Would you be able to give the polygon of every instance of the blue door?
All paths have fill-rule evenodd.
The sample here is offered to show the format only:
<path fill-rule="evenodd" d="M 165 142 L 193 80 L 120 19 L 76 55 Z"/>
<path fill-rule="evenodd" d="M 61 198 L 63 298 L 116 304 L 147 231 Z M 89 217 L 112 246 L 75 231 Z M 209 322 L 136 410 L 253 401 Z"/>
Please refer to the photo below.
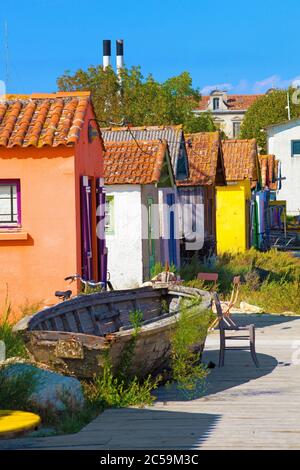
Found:
<path fill-rule="evenodd" d="M 177 266 L 177 252 L 176 248 L 175 231 L 175 219 L 174 208 L 173 210 L 169 210 L 169 234 L 170 234 L 168 242 L 169 260 L 169 265 L 173 264 L 173 265 Z M 167 205 L 168 205 L 170 209 L 175 203 L 175 195 L 173 194 L 167 194 Z"/>

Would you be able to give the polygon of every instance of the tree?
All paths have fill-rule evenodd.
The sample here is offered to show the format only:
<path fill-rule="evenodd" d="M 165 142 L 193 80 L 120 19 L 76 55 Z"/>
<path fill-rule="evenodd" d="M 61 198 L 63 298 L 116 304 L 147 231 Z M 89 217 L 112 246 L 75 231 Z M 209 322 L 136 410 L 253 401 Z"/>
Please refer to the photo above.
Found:
<path fill-rule="evenodd" d="M 120 79 L 111 67 L 105 69 L 101 66 L 90 66 L 87 71 L 80 69 L 72 75 L 67 71 L 56 81 L 60 91 L 78 91 L 91 90 L 96 114 L 101 126 L 124 122 L 136 126 L 182 124 L 187 132 L 212 131 L 216 129 L 210 113 L 204 113 L 198 117 L 192 112 L 198 105 L 200 98 L 199 92 L 192 87 L 192 80 L 189 72 L 184 72 L 161 83 L 156 81 L 151 74 L 144 78 L 139 67 L 123 68 Z"/>
<path fill-rule="evenodd" d="M 240 138 L 257 138 L 258 147 L 261 149 L 261 153 L 265 153 L 267 140 L 264 128 L 269 125 L 285 121 L 288 119 L 287 102 L 287 90 L 273 90 L 259 98 L 250 106 L 245 115 L 241 128 Z M 290 97 L 291 117 L 292 118 L 300 116 L 300 105 L 294 103 L 297 92 L 294 88 L 289 88 L 288 92 Z"/>

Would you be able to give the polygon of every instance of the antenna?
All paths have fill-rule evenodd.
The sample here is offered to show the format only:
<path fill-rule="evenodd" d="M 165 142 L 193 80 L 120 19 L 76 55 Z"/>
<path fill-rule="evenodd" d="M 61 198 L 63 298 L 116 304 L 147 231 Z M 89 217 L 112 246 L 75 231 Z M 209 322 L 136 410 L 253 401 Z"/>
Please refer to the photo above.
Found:
<path fill-rule="evenodd" d="M 9 74 L 9 55 L 8 36 L 8 27 L 7 20 L 5 20 L 4 23 L 4 47 L 5 59 L 4 57 L 5 63 L 5 84 L 6 90 L 8 90 Z"/>

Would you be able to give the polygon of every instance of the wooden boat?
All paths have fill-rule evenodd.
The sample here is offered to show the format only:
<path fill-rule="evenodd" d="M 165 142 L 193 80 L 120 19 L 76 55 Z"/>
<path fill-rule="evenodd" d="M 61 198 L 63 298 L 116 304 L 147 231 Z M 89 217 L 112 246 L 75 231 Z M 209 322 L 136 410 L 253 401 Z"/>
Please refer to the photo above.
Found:
<path fill-rule="evenodd" d="M 72 299 L 42 310 L 32 316 L 23 318 L 13 329 L 23 333 L 28 352 L 35 361 L 45 364 L 52 369 L 65 374 L 82 378 L 90 378 L 95 374 L 101 374 L 105 356 L 108 352 L 114 370 L 117 370 L 122 356 L 122 352 L 132 337 L 133 330 L 129 317 L 131 312 L 139 310 L 143 313 L 143 320 L 140 331 L 137 337 L 131 367 L 132 373 L 141 378 L 151 373 L 156 374 L 168 366 L 170 355 L 170 331 L 174 326 L 178 317 L 180 297 L 201 297 L 201 303 L 199 307 L 199 315 L 202 309 L 210 307 L 211 303 L 210 293 L 196 289 L 175 285 L 173 286 L 147 287 L 77 296 Z M 204 343 L 196 346 L 203 349 Z"/>

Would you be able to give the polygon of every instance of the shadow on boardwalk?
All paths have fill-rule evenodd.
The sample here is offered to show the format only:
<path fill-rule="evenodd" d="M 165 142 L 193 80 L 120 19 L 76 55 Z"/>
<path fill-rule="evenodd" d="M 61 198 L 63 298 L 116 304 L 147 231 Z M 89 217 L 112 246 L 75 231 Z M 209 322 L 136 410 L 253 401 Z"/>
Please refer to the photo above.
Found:
<path fill-rule="evenodd" d="M 73 435 L 67 435 L 44 438 L 28 438 L 5 440 L 0 441 L 0 450 L 30 449 L 45 449 L 54 450 L 67 448 L 71 450 L 84 449 L 110 450 L 115 449 L 170 449 L 185 449 L 194 448 L 202 444 L 213 432 L 221 416 L 216 414 L 189 412 L 168 411 L 151 409 L 136 409 L 132 409 L 107 410 L 81 431 Z"/>
<path fill-rule="evenodd" d="M 254 324 L 256 328 L 262 328 L 270 326 L 279 325 L 284 324 L 282 325 L 284 328 L 285 324 L 291 323 L 290 325 L 285 325 L 292 328 L 292 321 L 299 320 L 299 316 L 275 314 L 250 314 L 236 313 L 231 316 L 237 321 L 240 326 L 251 324 Z"/>
<path fill-rule="evenodd" d="M 158 401 L 180 401 L 196 399 L 218 393 L 257 379 L 271 373 L 278 364 L 278 362 L 275 357 L 264 354 L 257 354 L 260 365 L 259 369 L 255 367 L 252 361 L 249 351 L 226 351 L 225 365 L 222 369 L 217 366 L 211 370 L 207 380 L 205 390 L 200 389 L 194 396 L 189 397 L 174 386 L 170 387 L 163 387 L 159 388 L 156 394 Z M 218 350 L 205 351 L 202 362 L 207 363 L 212 362 L 217 365 L 219 352 Z"/>

